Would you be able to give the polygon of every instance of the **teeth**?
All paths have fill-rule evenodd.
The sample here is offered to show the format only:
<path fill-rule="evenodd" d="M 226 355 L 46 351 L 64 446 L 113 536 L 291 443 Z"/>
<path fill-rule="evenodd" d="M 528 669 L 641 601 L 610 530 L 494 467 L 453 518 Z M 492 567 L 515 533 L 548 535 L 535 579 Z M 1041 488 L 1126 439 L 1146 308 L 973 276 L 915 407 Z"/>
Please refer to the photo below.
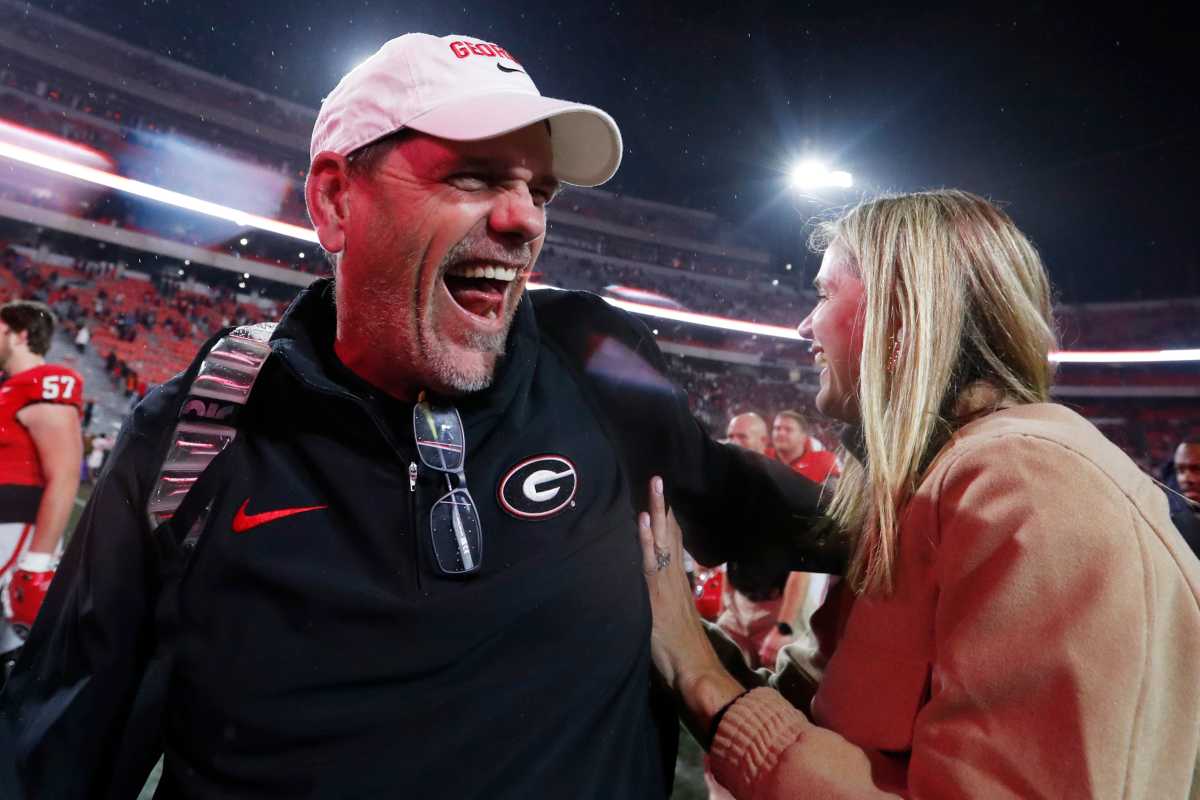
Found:
<path fill-rule="evenodd" d="M 467 278 L 485 278 L 512 282 L 516 278 L 519 271 L 515 268 L 496 267 L 489 265 L 487 266 L 454 266 L 448 269 L 447 274 Z"/>
<path fill-rule="evenodd" d="M 823 353 L 818 353 L 814 355 L 814 365 L 819 367 L 823 367 L 826 363 L 826 359 Z"/>
<path fill-rule="evenodd" d="M 494 309 L 490 309 L 486 316 L 487 319 L 492 320 L 496 319 L 497 315 Z"/>

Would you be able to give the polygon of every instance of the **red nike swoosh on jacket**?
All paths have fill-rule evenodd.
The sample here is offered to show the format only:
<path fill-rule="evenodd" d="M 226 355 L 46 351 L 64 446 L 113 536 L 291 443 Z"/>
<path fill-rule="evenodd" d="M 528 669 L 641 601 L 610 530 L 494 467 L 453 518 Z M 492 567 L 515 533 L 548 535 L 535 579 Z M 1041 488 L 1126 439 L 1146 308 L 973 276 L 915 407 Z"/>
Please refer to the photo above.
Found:
<path fill-rule="evenodd" d="M 327 508 L 327 505 L 321 505 L 280 509 L 253 514 L 247 514 L 246 509 L 248 505 L 249 499 L 248 497 L 237 511 L 232 522 L 232 530 L 236 533 L 242 533 L 267 523 L 298 514 Z"/>

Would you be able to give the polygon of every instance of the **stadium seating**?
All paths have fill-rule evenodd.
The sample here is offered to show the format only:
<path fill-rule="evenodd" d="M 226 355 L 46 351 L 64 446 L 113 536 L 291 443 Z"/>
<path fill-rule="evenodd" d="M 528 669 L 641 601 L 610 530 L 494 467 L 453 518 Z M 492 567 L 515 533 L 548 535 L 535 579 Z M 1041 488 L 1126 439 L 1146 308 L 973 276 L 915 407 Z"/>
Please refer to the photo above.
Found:
<path fill-rule="evenodd" d="M 61 328 L 72 336 L 83 325 L 89 326 L 92 350 L 111 363 L 109 372 L 121 392 L 143 395 L 148 387 L 162 382 L 181 370 L 193 357 L 199 344 L 221 327 L 278 318 L 283 308 L 277 304 L 268 308 L 241 302 L 227 293 L 205 294 L 180 288 L 161 278 L 155 283 L 140 275 L 121 274 L 119 270 L 96 269 L 94 264 L 80 261 L 72 268 L 41 263 L 7 249 L 0 272 L 0 301 L 16 296 L 47 302 L 59 315 Z"/>

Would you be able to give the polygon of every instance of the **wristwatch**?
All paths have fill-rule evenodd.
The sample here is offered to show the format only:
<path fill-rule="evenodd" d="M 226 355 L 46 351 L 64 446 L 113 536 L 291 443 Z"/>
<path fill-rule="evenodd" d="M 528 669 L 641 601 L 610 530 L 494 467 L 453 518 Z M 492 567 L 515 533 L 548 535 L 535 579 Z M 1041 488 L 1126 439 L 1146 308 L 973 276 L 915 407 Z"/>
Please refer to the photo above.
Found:
<path fill-rule="evenodd" d="M 786 636 L 794 636 L 794 631 L 791 625 L 784 621 L 779 621 L 777 624 L 777 629 L 780 634 Z"/>

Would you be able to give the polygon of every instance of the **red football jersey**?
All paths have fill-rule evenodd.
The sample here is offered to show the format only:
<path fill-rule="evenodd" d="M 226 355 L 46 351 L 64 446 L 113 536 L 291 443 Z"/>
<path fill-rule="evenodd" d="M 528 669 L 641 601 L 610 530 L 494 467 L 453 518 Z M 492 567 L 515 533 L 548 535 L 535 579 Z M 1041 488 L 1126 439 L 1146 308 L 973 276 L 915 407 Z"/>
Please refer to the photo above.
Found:
<path fill-rule="evenodd" d="M 840 474 L 834 453 L 827 451 L 820 451 L 809 449 L 800 457 L 792 461 L 789 465 L 794 471 L 815 482 L 819 483 L 823 482 L 829 477 L 836 477 Z"/>
<path fill-rule="evenodd" d="M 815 449 L 810 445 L 806 447 L 805 453 L 788 464 L 794 471 L 815 482 L 820 483 L 831 477 L 840 477 L 840 470 L 837 463 L 837 457 L 833 452 Z M 771 459 L 783 461 L 772 447 L 768 447 L 764 454 Z"/>
<path fill-rule="evenodd" d="M 37 403 L 54 403 L 74 406 L 81 415 L 83 407 L 83 378 L 72 369 L 56 364 L 45 364 L 9 376 L 0 386 L 0 485 L 19 485 L 40 486 L 45 483 L 35 445 L 28 431 L 17 419 L 17 412 L 29 405 Z"/>

